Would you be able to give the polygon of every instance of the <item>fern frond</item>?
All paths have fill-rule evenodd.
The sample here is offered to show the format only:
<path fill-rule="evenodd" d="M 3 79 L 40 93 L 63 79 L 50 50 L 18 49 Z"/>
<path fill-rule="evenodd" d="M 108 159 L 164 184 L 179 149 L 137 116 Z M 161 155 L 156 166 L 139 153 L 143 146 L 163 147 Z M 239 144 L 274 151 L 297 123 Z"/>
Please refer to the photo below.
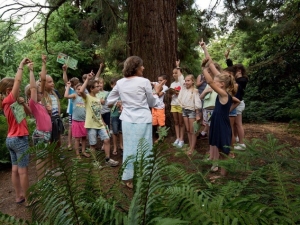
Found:
<path fill-rule="evenodd" d="M 5 214 L 4 215 L 1 211 L 0 214 L 0 224 L 7 225 L 29 225 L 30 223 L 29 221 L 25 221 L 21 219 L 18 219 L 12 216 Z"/>
<path fill-rule="evenodd" d="M 130 206 L 128 214 L 128 219 L 125 224 L 133 225 L 146 224 L 159 214 L 155 213 L 157 212 L 161 213 L 164 212 L 165 206 L 163 203 L 164 197 L 164 191 L 168 183 L 161 178 L 165 173 L 165 169 L 167 164 L 165 157 L 161 154 L 162 150 L 166 148 L 166 145 L 156 145 L 147 157 L 147 152 L 149 152 L 149 147 L 144 139 L 141 139 L 139 143 L 138 148 L 137 160 L 135 164 L 134 184 L 135 188 L 135 192 L 132 200 Z"/>

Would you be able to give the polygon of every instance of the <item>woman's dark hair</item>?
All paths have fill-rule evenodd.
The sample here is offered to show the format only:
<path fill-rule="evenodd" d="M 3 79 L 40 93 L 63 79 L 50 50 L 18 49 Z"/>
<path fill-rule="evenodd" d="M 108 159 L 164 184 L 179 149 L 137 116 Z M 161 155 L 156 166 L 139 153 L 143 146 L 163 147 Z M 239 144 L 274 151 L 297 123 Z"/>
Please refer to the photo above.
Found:
<path fill-rule="evenodd" d="M 241 70 L 242 76 L 248 78 L 248 76 L 247 76 L 245 67 L 241 64 L 236 64 L 232 67 L 234 67 L 234 73 L 235 75 L 237 71 L 240 70 Z"/>
<path fill-rule="evenodd" d="M 136 56 L 130 56 L 132 57 L 128 57 L 124 63 L 124 67 L 122 71 L 124 77 L 128 77 L 133 76 L 135 75 L 138 68 L 143 65 L 143 61 L 140 57 Z"/>

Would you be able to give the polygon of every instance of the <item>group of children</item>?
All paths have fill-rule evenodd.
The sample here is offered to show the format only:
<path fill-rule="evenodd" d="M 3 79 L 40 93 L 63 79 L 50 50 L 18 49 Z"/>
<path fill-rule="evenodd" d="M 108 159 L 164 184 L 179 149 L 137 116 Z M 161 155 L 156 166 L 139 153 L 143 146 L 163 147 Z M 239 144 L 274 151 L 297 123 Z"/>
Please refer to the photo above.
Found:
<path fill-rule="evenodd" d="M 245 81 L 244 70 L 235 71 L 230 68 L 222 70 L 219 65 L 213 62 L 207 50 L 205 43 L 203 41 L 199 43 L 205 54 L 205 58 L 202 63 L 203 74 L 195 80 L 193 75 L 182 76 L 180 65 L 180 61 L 176 61 L 176 66 L 173 70 L 174 82 L 171 83 L 170 89 L 164 84 L 160 93 L 154 92 L 158 95 L 160 103 L 152 109 L 152 125 L 160 127 L 165 126 L 165 112 L 164 95 L 169 92 L 171 99 L 171 112 L 173 117 L 176 136 L 176 140 L 172 145 L 182 148 L 184 144 L 184 134 L 186 130 L 189 144 L 187 154 L 192 155 L 195 149 L 197 137 L 204 138 L 209 137 L 209 160 L 216 161 L 229 154 L 235 140 L 233 132 L 236 126 L 233 118 L 237 116 L 236 107 L 244 107 L 242 99 L 246 83 L 241 86 L 234 80 Z M 55 91 L 53 79 L 46 73 L 46 56 L 42 55 L 42 68 L 39 81 L 35 81 L 33 70 L 33 62 L 26 58 L 21 61 L 15 78 L 5 78 L 0 81 L 1 106 L 7 119 L 9 128 L 6 143 L 12 159 L 12 180 L 16 193 L 16 203 L 27 202 L 26 192 L 29 186 L 28 177 L 28 170 L 29 156 L 27 155 L 18 160 L 28 148 L 28 128 L 25 119 L 26 115 L 32 115 L 36 120 L 36 128 L 32 136 L 34 144 L 57 142 L 56 148 L 60 149 L 61 141 L 60 135 L 64 133 L 64 127 L 60 115 L 60 101 Z M 63 78 L 66 87 L 64 97 L 69 99 L 68 109 L 69 121 L 68 148 L 72 150 L 72 136 L 75 140 L 74 145 L 77 159 L 81 159 L 81 155 L 90 158 L 90 153 L 95 153 L 98 136 L 103 142 L 102 149 L 105 153 L 105 163 L 111 167 L 118 166 L 119 162 L 110 158 L 110 135 L 113 134 L 113 155 L 118 155 L 117 138 L 121 150 L 123 149 L 122 130 L 120 115 L 122 111 L 122 99 L 118 99 L 115 103 L 108 105 L 106 100 L 110 93 L 103 90 L 104 81 L 100 76 L 103 66 L 102 62 L 96 75 L 92 72 L 82 76 L 83 83 L 80 83 L 78 78 L 67 79 L 67 66 L 63 65 Z M 25 91 L 28 103 L 21 97 L 19 93 L 24 65 L 29 67 L 30 75 L 30 84 L 26 86 Z M 38 179 L 42 178 L 46 171 L 42 162 L 37 162 Z M 205 128 L 199 133 L 194 131 L 194 124 L 202 119 Z M 22 105 L 21 112 L 16 116 L 14 105 L 15 101 Z M 166 82 L 168 76 L 162 75 L 158 77 L 158 83 Z M 50 154 L 48 169 L 56 168 Z M 116 85 L 117 79 L 113 78 L 110 84 L 112 89 Z M 88 138 L 91 152 L 86 152 L 86 144 Z M 213 162 L 212 171 L 218 171 L 218 165 Z M 242 130 L 238 132 L 241 140 L 244 135 L 242 128 L 237 128 Z M 226 171 L 222 168 L 220 173 L 224 175 Z M 240 147 L 246 147 L 243 143 Z M 153 82 L 154 87 L 157 82 Z M 81 144 L 81 154 L 79 150 Z"/>

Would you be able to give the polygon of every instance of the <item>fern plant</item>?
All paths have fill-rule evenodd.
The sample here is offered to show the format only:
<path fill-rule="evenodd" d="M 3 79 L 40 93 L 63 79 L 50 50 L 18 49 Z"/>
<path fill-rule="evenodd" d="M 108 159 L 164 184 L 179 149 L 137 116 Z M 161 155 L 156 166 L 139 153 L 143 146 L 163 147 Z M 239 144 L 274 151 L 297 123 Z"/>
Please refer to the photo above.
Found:
<path fill-rule="evenodd" d="M 134 187 L 133 193 L 126 192 L 119 181 L 120 177 L 116 177 L 115 181 L 108 189 L 105 185 L 105 175 L 110 172 L 103 167 L 99 170 L 88 161 L 72 160 L 68 157 L 61 159 L 59 151 L 55 150 L 55 145 L 49 145 L 37 155 L 42 161 L 47 154 L 51 154 L 57 166 L 30 189 L 30 196 L 32 215 L 32 223 L 4 215 L 0 215 L 0 224 L 105 224 L 135 225 L 211 224 L 299 224 L 300 220 L 299 193 L 299 149 L 292 149 L 285 145 L 280 145 L 274 137 L 268 135 L 266 140 L 254 140 L 248 143 L 246 151 L 237 153 L 237 159 L 220 161 L 219 165 L 226 167 L 230 172 L 229 177 L 213 181 L 209 180 L 208 163 L 200 159 L 204 157 L 195 155 L 196 160 L 191 159 L 190 165 L 195 167 L 192 172 L 178 163 L 176 164 L 168 160 L 170 154 L 166 143 L 155 144 L 149 154 L 149 146 L 142 138 L 139 143 L 134 165 L 135 172 L 133 181 Z M 34 152 L 42 146 L 36 146 L 29 151 Z"/>

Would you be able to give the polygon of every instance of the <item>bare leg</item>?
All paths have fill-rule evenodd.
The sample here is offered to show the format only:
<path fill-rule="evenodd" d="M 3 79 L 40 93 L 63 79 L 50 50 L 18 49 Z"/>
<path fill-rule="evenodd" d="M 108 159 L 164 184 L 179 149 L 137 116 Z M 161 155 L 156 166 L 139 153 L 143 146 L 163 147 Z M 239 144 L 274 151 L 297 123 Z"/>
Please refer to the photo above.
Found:
<path fill-rule="evenodd" d="M 173 117 L 174 121 L 175 129 L 176 136 L 176 140 L 180 140 L 180 131 L 179 122 L 179 118 L 178 118 L 179 116 L 177 112 L 172 112 Z"/>
<path fill-rule="evenodd" d="M 82 154 L 85 156 L 89 158 L 90 156 L 91 155 L 87 153 L 86 150 L 86 137 L 81 137 L 82 150 Z"/>
<path fill-rule="evenodd" d="M 71 124 L 69 124 L 68 135 L 68 148 L 69 150 L 72 149 L 72 129 Z"/>
<path fill-rule="evenodd" d="M 190 118 L 192 119 L 189 119 L 189 129 L 190 127 L 189 131 L 190 137 L 191 135 L 190 149 L 188 153 L 190 156 L 194 151 L 196 143 L 196 134 L 194 134 L 193 126 L 193 122 L 196 120 L 194 118 Z"/>
<path fill-rule="evenodd" d="M 117 153 L 117 135 L 115 134 L 113 134 L 113 155 L 116 155 Z"/>
<path fill-rule="evenodd" d="M 244 140 L 243 142 L 244 136 L 244 129 L 242 123 L 242 114 L 238 114 L 235 120 L 235 126 L 236 126 L 239 139 L 239 143 L 242 144 L 244 144 Z"/>
<path fill-rule="evenodd" d="M 75 145 L 74 146 L 77 158 L 82 158 L 80 156 L 79 147 L 80 139 L 82 138 L 75 138 Z"/>
<path fill-rule="evenodd" d="M 192 138 L 190 134 L 189 120 L 188 117 L 183 117 L 184 122 L 185 126 L 188 136 L 189 146 L 191 144 L 192 140 Z"/>
<path fill-rule="evenodd" d="M 122 133 L 119 133 L 119 144 L 121 149 L 123 150 L 123 138 Z"/>
<path fill-rule="evenodd" d="M 22 189 L 21 187 L 19 174 L 18 171 L 18 166 L 16 165 L 12 165 L 12 178 L 11 176 L 13 186 L 16 194 L 16 202 L 18 202 L 24 198 L 25 197 L 25 193 Z"/>
<path fill-rule="evenodd" d="M 232 133 L 231 140 L 231 149 L 235 148 L 234 147 L 235 138 L 234 133 L 234 127 L 235 117 L 231 116 L 229 117 L 230 121 L 230 124 Z M 230 157 L 234 158 L 235 156 L 233 152 L 230 152 L 229 155 Z"/>
<path fill-rule="evenodd" d="M 104 149 L 106 157 L 106 158 L 110 158 L 110 139 L 105 139 L 103 142 Z"/>
<path fill-rule="evenodd" d="M 182 114 L 183 113 L 178 113 L 179 129 L 179 140 L 182 141 L 184 140 L 184 136 L 185 128 L 183 119 Z"/>
<path fill-rule="evenodd" d="M 226 176 L 227 174 L 227 172 L 225 168 L 223 167 L 221 167 L 221 174 L 222 176 Z M 227 158 L 222 155 L 220 155 L 220 159 L 223 160 L 227 160 L 225 159 Z"/>

